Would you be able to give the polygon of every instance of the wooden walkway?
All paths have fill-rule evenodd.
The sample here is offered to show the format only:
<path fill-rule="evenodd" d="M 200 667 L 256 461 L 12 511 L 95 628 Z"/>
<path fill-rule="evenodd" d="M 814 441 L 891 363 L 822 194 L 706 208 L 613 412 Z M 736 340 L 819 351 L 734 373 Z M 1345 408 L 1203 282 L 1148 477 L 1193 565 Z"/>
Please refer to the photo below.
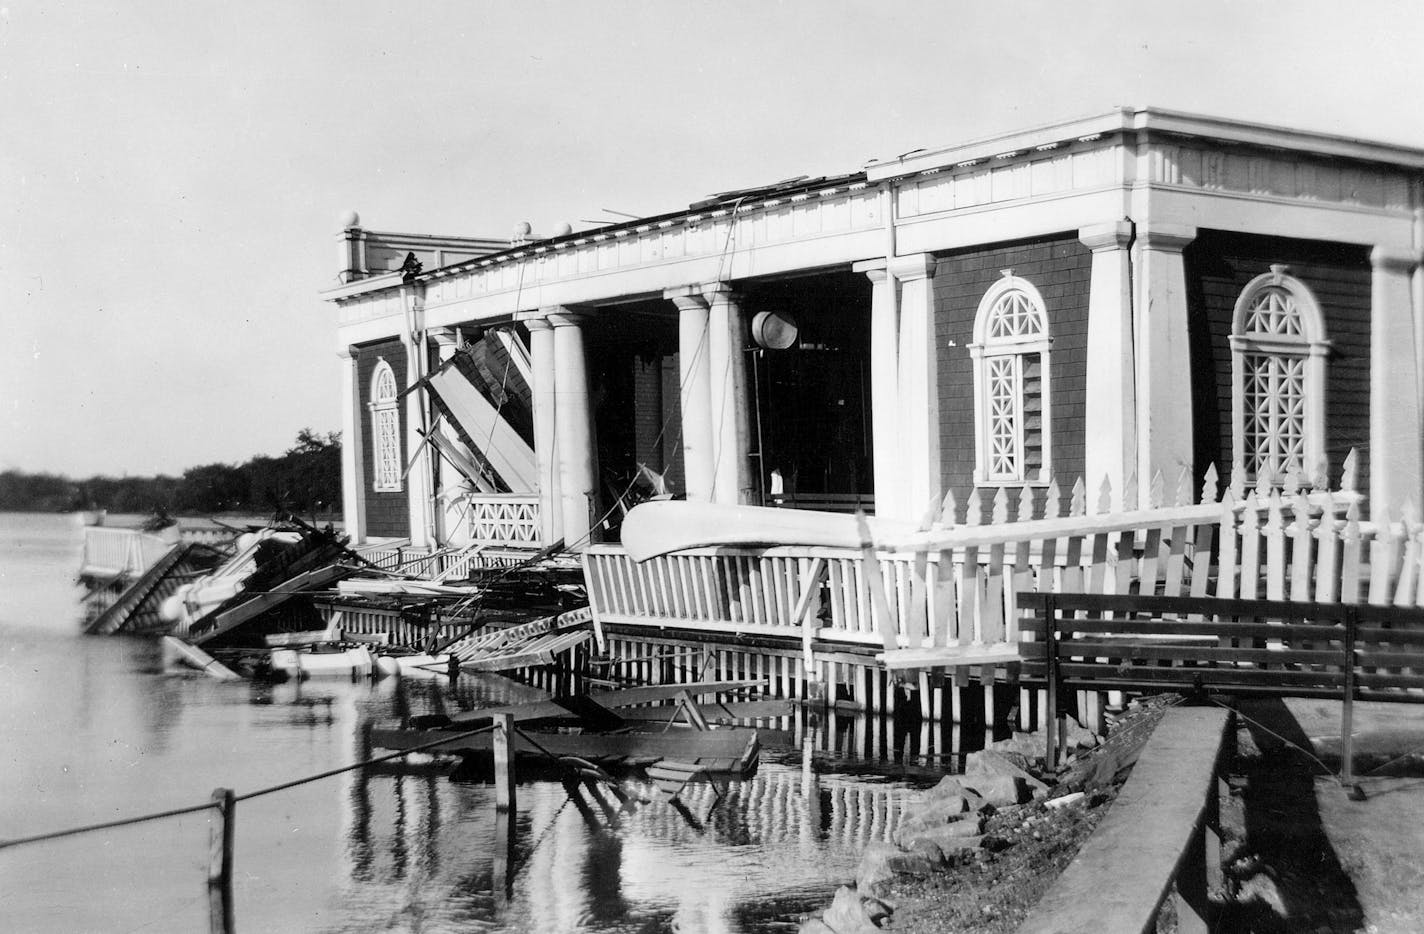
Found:
<path fill-rule="evenodd" d="M 1209 883 L 1220 876 L 1220 841 L 1218 829 L 1218 777 L 1231 714 L 1219 708 L 1176 708 L 1168 711 L 1146 744 L 1126 784 L 1094 833 L 1019 929 L 1018 934 L 1140 934 L 1154 930 L 1162 904 L 1175 896 L 1179 931 L 1185 934 L 1210 931 Z"/>

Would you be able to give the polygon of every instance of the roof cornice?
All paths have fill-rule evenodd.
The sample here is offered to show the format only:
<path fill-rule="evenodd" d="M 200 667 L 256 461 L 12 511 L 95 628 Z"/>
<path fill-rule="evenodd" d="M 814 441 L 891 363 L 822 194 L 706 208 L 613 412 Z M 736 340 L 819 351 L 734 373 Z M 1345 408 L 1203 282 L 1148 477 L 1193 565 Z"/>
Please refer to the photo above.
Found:
<path fill-rule="evenodd" d="M 323 290 L 318 293 L 321 299 L 327 301 L 337 301 L 354 297 L 368 293 L 381 291 L 402 285 L 404 281 L 404 276 L 400 269 L 392 272 L 368 277 Z"/>
<path fill-rule="evenodd" d="M 876 182 L 919 173 L 975 164 L 994 159 L 1007 159 L 1078 142 L 1090 143 L 1107 136 L 1126 133 L 1164 134 L 1224 142 L 1424 170 L 1424 150 L 1400 145 L 1364 140 L 1344 136 L 1152 108 L 1121 108 L 1102 114 L 979 139 L 945 148 L 920 152 L 866 166 L 869 181 Z"/>

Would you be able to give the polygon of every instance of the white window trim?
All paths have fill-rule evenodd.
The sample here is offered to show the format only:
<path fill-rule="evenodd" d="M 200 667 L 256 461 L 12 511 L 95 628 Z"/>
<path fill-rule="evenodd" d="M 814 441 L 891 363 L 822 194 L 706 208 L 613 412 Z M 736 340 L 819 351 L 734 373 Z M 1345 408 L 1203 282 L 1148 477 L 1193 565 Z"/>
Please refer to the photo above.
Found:
<path fill-rule="evenodd" d="M 371 419 L 372 490 L 376 492 L 400 492 L 403 488 L 399 467 L 401 459 L 401 448 L 398 388 L 393 369 L 383 357 L 378 359 L 370 380 L 369 400 L 367 405 Z M 381 466 L 382 424 L 390 414 L 394 416 L 393 440 L 395 447 L 397 468 L 394 481 L 383 481 Z M 390 385 L 397 390 L 388 397 L 377 398 L 378 387 L 387 375 L 390 379 Z"/>
<path fill-rule="evenodd" d="M 973 365 L 976 460 L 973 475 L 974 483 L 978 486 L 1048 484 L 1052 475 L 1051 450 L 1051 383 L 1049 322 L 1043 297 L 1029 281 L 1013 275 L 1011 270 L 1003 270 L 1003 276 L 989 288 L 981 299 L 976 314 L 972 342 L 969 347 Z M 1019 357 L 1019 381 L 1017 457 L 1020 468 L 1013 476 L 991 476 L 990 471 L 988 392 L 988 359 L 1001 356 Z M 1022 388 L 1022 357 L 1038 353 L 1040 362 L 1042 465 L 1032 476 L 1023 468 L 1024 434 Z M 1001 298 L 1011 292 L 1022 292 L 1040 319 L 1040 337 L 1021 339 L 990 339 L 988 335 L 989 315 Z"/>
<path fill-rule="evenodd" d="M 1242 291 L 1235 304 L 1229 338 L 1232 372 L 1232 452 L 1234 465 L 1245 466 L 1245 355 L 1254 353 L 1303 358 L 1305 404 L 1302 472 L 1313 480 L 1324 465 L 1326 361 L 1332 344 L 1325 338 L 1323 315 L 1313 294 L 1303 282 L 1287 273 L 1287 265 L 1273 264 L 1270 272 L 1254 277 Z M 1302 336 L 1298 339 L 1276 335 L 1255 336 L 1244 333 L 1247 315 L 1255 298 L 1266 288 L 1279 288 L 1289 292 L 1300 315 Z M 1285 478 L 1279 475 L 1271 480 L 1278 486 Z M 1248 473 L 1248 480 L 1254 482 L 1258 478 Z"/>

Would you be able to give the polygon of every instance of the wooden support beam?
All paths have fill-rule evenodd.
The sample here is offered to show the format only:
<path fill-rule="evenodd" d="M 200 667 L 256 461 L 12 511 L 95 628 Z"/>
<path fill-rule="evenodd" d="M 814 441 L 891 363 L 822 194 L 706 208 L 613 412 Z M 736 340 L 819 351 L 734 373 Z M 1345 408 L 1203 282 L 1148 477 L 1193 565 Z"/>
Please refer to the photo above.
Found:
<path fill-rule="evenodd" d="M 210 934 L 234 934 L 235 928 L 232 881 L 235 819 L 235 798 L 232 789 L 218 788 L 211 795 L 216 816 L 210 825 L 210 856 L 208 878 Z"/>
<path fill-rule="evenodd" d="M 706 731 L 710 728 L 708 722 L 689 691 L 683 690 L 679 695 L 679 706 L 685 712 L 690 723 L 699 731 Z"/>
<path fill-rule="evenodd" d="M 515 806 L 515 790 L 514 757 L 512 743 L 514 728 L 514 716 L 509 713 L 501 713 L 494 717 L 493 741 L 496 802 L 497 810 L 512 811 Z"/>

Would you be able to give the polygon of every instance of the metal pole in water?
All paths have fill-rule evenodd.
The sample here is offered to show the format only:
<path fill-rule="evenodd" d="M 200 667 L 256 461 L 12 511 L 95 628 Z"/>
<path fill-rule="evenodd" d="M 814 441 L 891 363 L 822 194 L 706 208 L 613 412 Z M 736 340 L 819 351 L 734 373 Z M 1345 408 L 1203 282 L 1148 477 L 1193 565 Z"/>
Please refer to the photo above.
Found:
<path fill-rule="evenodd" d="M 234 848 L 235 806 L 234 794 L 231 789 L 219 788 L 212 793 L 213 808 L 217 811 L 217 820 L 210 824 L 210 859 L 208 880 L 210 915 L 210 931 L 214 934 L 234 934 L 235 930 L 232 884 L 232 869 Z"/>

